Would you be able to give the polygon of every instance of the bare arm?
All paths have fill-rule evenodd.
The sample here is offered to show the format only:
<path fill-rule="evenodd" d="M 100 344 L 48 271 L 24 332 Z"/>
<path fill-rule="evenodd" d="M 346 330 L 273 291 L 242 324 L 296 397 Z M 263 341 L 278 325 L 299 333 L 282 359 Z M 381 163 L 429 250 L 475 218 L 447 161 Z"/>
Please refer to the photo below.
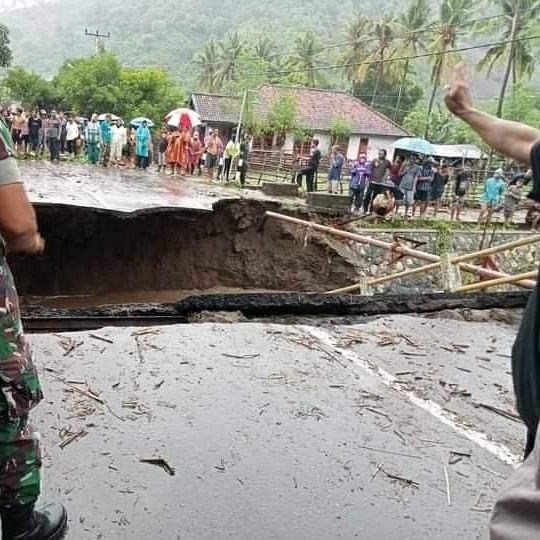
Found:
<path fill-rule="evenodd" d="M 540 139 L 540 131 L 520 123 L 497 118 L 474 108 L 464 66 L 460 64 L 454 69 L 454 79 L 451 84 L 445 88 L 445 101 L 449 110 L 466 123 L 480 136 L 485 143 L 497 151 L 522 163 L 530 163 L 530 155 L 533 144 Z"/>
<path fill-rule="evenodd" d="M 44 241 L 38 232 L 36 217 L 35 212 L 27 197 L 22 183 L 14 183 L 0 186 L 0 229 L 10 252 L 41 253 L 44 248 Z"/>

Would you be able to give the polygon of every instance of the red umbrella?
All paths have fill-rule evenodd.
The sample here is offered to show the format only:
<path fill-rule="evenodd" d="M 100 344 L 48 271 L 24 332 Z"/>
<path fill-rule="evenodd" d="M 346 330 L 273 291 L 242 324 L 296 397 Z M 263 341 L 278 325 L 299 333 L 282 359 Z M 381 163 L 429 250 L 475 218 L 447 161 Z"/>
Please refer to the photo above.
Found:
<path fill-rule="evenodd" d="M 194 111 L 190 109 L 186 108 L 180 108 L 170 112 L 170 113 L 165 116 L 165 119 L 168 125 L 179 128 L 180 127 L 185 127 L 190 129 L 198 125 L 202 124 L 201 120 L 198 114 Z"/>

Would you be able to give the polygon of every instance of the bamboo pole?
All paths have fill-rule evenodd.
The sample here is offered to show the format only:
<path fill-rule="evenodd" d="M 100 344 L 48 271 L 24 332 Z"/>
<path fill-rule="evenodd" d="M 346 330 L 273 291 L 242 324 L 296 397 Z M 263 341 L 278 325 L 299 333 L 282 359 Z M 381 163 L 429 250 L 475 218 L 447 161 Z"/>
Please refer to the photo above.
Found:
<path fill-rule="evenodd" d="M 345 231 L 273 212 L 267 211 L 265 216 L 298 225 L 305 226 L 313 230 L 329 234 L 341 238 L 343 238 L 370 245 L 427 261 L 433 263 L 440 263 L 440 257 L 429 253 L 403 246 L 397 246 L 393 244 L 358 234 Z M 459 263 L 460 269 L 477 275 L 486 278 L 497 278 L 508 277 L 508 274 L 480 267 L 465 263 Z M 537 282 L 529 280 L 521 280 L 515 283 L 526 288 L 533 288 Z"/>
<path fill-rule="evenodd" d="M 454 292 L 465 292 L 477 290 L 499 285 L 508 284 L 513 284 L 519 281 L 531 278 L 538 278 L 538 270 L 523 273 L 516 275 L 511 275 L 504 277 L 499 278 L 475 283 L 459 287 L 454 290 Z"/>
<path fill-rule="evenodd" d="M 402 278 L 411 276 L 437 269 L 442 265 L 439 261 L 435 263 L 432 263 L 419 267 L 392 274 L 390 274 L 369 280 L 366 284 L 372 286 Z M 335 294 L 352 292 L 360 289 L 361 288 L 360 284 L 356 284 L 327 292 L 326 294 Z"/>
<path fill-rule="evenodd" d="M 540 235 L 535 235 L 497 246 L 470 253 L 452 257 L 450 261 L 454 264 L 484 256 L 495 254 L 504 251 L 531 244 L 540 241 Z M 367 286 L 375 286 L 390 281 L 416 275 L 438 269 L 442 264 L 438 262 L 429 264 L 416 268 L 372 279 L 367 282 Z M 336 294 L 353 292 L 360 289 L 360 284 L 355 284 L 346 287 L 330 291 L 326 294 Z"/>

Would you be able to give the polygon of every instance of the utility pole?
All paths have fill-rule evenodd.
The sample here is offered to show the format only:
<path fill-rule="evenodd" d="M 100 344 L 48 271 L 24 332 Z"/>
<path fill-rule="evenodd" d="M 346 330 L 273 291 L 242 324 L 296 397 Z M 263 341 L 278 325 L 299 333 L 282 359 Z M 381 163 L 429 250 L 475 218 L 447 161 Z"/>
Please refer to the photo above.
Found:
<path fill-rule="evenodd" d="M 96 56 L 99 52 L 100 48 L 100 38 L 110 38 L 110 32 L 107 32 L 107 34 L 100 34 L 99 30 L 94 31 L 96 32 L 90 32 L 86 27 L 85 30 L 85 36 L 95 37 L 94 38 L 94 53 Z"/>

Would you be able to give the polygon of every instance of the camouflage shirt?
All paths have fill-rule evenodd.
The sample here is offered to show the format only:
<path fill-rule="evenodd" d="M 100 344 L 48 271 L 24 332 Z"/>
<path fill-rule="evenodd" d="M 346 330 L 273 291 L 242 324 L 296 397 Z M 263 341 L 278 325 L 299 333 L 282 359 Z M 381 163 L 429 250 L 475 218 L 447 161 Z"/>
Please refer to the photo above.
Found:
<path fill-rule="evenodd" d="M 15 156 L 15 152 L 11 136 L 9 129 L 2 118 L 0 118 L 0 159 L 6 159 L 4 158 Z"/>

